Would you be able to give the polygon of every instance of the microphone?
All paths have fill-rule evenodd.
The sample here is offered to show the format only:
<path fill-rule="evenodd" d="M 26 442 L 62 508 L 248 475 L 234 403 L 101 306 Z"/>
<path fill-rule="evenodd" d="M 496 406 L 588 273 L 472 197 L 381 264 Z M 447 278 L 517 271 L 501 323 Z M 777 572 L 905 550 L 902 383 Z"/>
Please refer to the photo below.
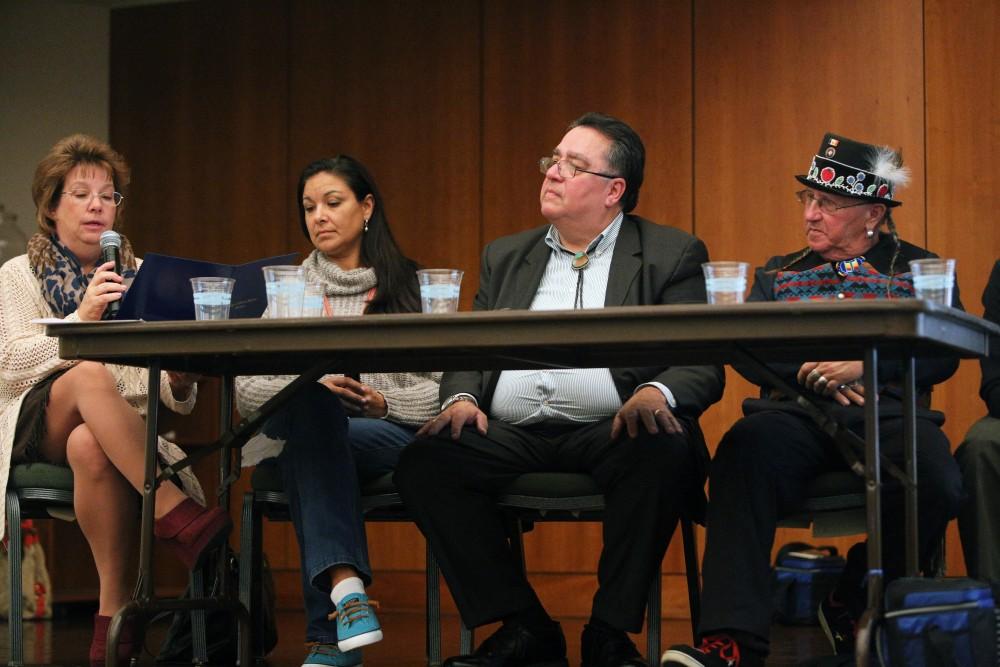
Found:
<path fill-rule="evenodd" d="M 121 240 L 121 236 L 116 232 L 112 230 L 108 230 L 103 232 L 100 236 L 101 264 L 114 261 L 114 272 L 120 276 L 122 271 L 120 258 Z M 115 301 L 109 302 L 101 319 L 114 319 L 117 315 L 120 308 L 120 299 Z"/>

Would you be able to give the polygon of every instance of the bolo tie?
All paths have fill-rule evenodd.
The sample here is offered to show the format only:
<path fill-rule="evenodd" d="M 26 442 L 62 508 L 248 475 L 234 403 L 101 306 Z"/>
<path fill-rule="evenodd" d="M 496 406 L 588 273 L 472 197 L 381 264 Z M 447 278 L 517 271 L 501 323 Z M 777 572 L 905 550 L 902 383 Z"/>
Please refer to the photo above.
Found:
<path fill-rule="evenodd" d="M 571 264 L 572 269 L 577 272 L 577 280 L 574 304 L 574 309 L 583 309 L 583 288 L 584 270 L 589 265 L 590 259 L 587 251 L 582 251 L 574 254 Z"/>
<path fill-rule="evenodd" d="M 860 256 L 850 259 L 838 261 L 834 263 L 834 267 L 838 275 L 845 278 L 852 274 L 861 272 L 863 265 L 866 260 L 865 256 Z"/>

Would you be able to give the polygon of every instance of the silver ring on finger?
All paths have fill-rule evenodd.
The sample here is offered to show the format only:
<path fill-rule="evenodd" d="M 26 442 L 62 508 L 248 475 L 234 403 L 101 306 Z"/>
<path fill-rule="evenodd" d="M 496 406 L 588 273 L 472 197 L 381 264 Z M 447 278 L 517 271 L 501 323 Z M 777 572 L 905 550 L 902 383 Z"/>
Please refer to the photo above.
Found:
<path fill-rule="evenodd" d="M 814 385 L 821 389 L 825 387 L 829 382 L 829 380 L 825 376 L 821 375 L 815 381 Z"/>
<path fill-rule="evenodd" d="M 839 384 L 837 388 L 838 391 L 843 392 L 849 388 L 850 387 L 846 384 Z"/>
<path fill-rule="evenodd" d="M 822 377 L 819 371 L 814 369 L 808 374 L 807 378 L 815 382 Z"/>
<path fill-rule="evenodd" d="M 653 416 L 655 417 L 664 412 L 664 409 L 657 409 L 653 412 Z"/>

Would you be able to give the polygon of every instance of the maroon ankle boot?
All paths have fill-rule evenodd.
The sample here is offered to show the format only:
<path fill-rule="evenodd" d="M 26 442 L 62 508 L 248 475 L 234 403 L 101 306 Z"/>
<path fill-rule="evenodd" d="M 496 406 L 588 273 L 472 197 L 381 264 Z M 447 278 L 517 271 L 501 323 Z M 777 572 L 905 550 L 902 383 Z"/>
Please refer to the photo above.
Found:
<path fill-rule="evenodd" d="M 117 650 L 118 663 L 127 667 L 131 658 L 139 656 L 142 646 L 142 628 L 135 617 L 129 615 L 124 622 L 119 638 Z M 90 667 L 104 667 L 107 653 L 107 635 L 111 617 L 94 614 L 94 632 L 89 653 Z"/>
<path fill-rule="evenodd" d="M 156 537 L 171 548 L 188 569 L 194 570 L 208 552 L 225 541 L 232 527 L 231 519 L 220 507 L 210 509 L 204 508 L 188 497 L 161 518 L 155 521 L 154 532 Z"/>

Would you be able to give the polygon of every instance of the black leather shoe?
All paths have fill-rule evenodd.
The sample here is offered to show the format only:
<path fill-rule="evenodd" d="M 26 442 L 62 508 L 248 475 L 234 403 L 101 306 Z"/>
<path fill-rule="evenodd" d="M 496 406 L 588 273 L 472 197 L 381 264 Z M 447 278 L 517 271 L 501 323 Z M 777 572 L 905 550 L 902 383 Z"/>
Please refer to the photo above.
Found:
<path fill-rule="evenodd" d="M 553 621 L 550 626 L 530 629 L 520 624 L 506 623 L 478 647 L 473 654 L 449 658 L 444 663 L 444 667 L 568 667 L 565 640 L 559 623 Z"/>
<path fill-rule="evenodd" d="M 581 644 L 582 667 L 649 667 L 625 632 L 621 631 L 613 632 L 598 628 L 588 623 L 583 629 Z"/>

